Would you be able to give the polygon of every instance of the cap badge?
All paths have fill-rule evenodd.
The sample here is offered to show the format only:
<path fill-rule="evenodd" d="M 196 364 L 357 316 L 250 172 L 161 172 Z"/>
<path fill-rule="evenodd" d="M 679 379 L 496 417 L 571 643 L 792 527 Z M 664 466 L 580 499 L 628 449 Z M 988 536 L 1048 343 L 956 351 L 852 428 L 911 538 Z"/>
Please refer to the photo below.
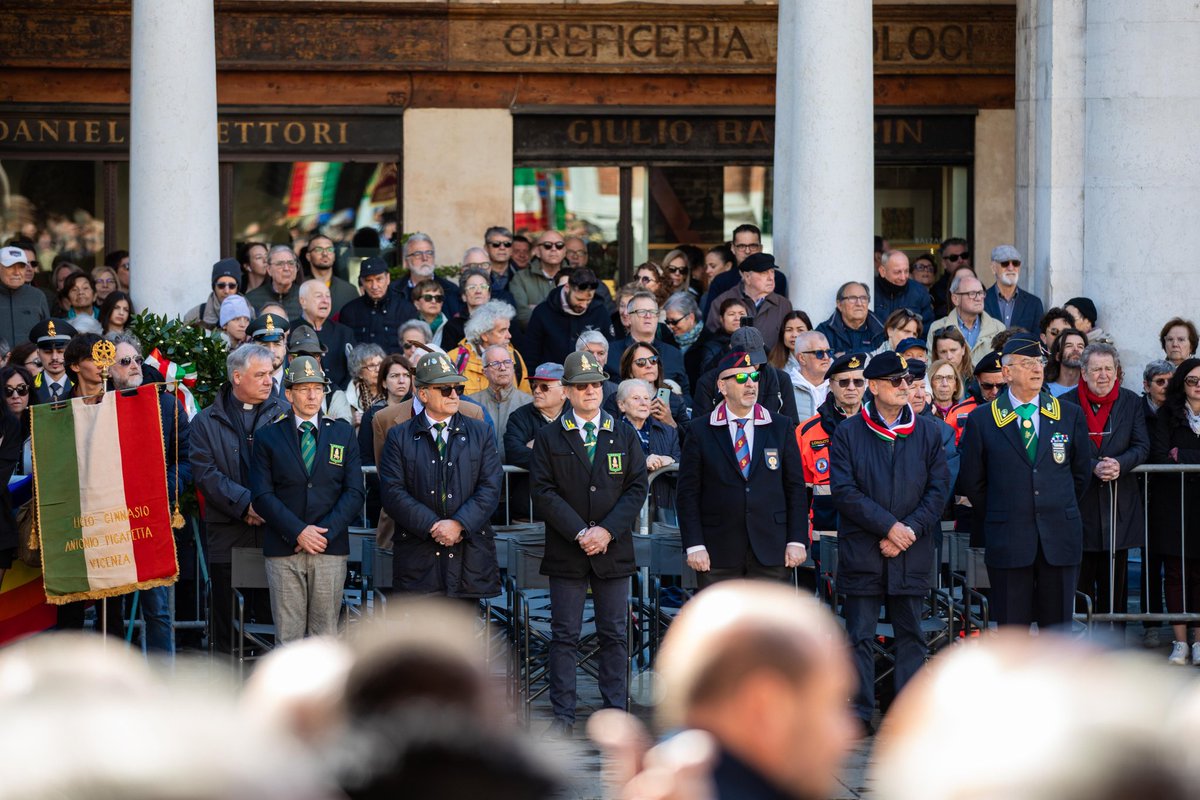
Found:
<path fill-rule="evenodd" d="M 48 329 L 48 335 L 52 337 L 57 335 L 55 326 L 53 321 L 49 321 L 47 331 Z"/>
<path fill-rule="evenodd" d="M 745 354 L 742 359 L 742 364 L 745 366 L 752 366 L 751 361 L 749 354 Z"/>
<path fill-rule="evenodd" d="M 854 357 L 847 363 L 847 367 L 851 369 L 857 369 L 862 365 L 858 357 Z"/>
<path fill-rule="evenodd" d="M 265 330 L 268 332 L 272 332 L 275 330 L 275 326 L 272 315 L 268 314 L 266 318 L 266 325 Z"/>
<path fill-rule="evenodd" d="M 304 372 L 306 377 L 311 377 L 316 376 L 312 366 L 312 362 L 305 362 Z"/>
<path fill-rule="evenodd" d="M 908 364 L 907 360 L 903 355 L 899 356 L 900 365 L 902 369 L 908 369 Z"/>

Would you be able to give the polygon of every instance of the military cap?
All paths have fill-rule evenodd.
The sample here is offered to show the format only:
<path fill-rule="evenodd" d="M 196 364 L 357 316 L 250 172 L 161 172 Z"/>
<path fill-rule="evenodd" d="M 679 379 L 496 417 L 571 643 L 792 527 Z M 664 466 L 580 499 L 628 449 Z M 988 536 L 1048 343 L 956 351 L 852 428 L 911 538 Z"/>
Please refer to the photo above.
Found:
<path fill-rule="evenodd" d="M 725 371 L 731 369 L 735 369 L 754 370 L 756 366 L 753 361 L 750 354 L 744 351 L 734 350 L 721 358 L 718 364 L 718 376 Z"/>
<path fill-rule="evenodd" d="M 466 383 L 466 378 L 459 374 L 446 354 L 441 352 L 430 352 L 421 356 L 415 368 L 415 380 L 418 385 L 445 385 Z"/>
<path fill-rule="evenodd" d="M 927 371 L 927 365 L 924 360 L 913 358 L 908 358 L 908 372 L 916 382 L 924 379 Z"/>
<path fill-rule="evenodd" d="M 983 373 L 1002 372 L 1001 353 L 989 352 L 981 358 L 978 364 L 974 368 L 973 373 L 976 377 Z"/>
<path fill-rule="evenodd" d="M 875 379 L 891 377 L 907 374 L 909 369 L 909 360 L 894 351 L 885 351 L 872 357 L 864 370 L 864 377 L 868 379 Z"/>
<path fill-rule="evenodd" d="M 322 355 L 326 352 L 326 348 L 320 341 L 314 329 L 306 324 L 299 324 L 289 332 L 287 342 L 287 350 L 290 355 L 302 354 L 313 355 Z"/>
<path fill-rule="evenodd" d="M 372 256 L 363 260 L 360 265 L 359 272 L 359 276 L 360 280 L 366 277 L 382 274 L 389 273 L 389 268 L 386 260 L 379 256 Z"/>
<path fill-rule="evenodd" d="M 298 384 L 311 383 L 316 383 L 328 386 L 329 382 L 318 360 L 312 356 L 302 355 L 291 360 L 284 374 L 284 387 L 289 388 Z"/>
<path fill-rule="evenodd" d="M 546 362 L 537 366 L 533 374 L 528 376 L 528 381 L 542 381 L 547 382 L 560 381 L 563 379 L 564 371 L 562 365 L 554 362 Z"/>
<path fill-rule="evenodd" d="M 1039 358 L 1043 356 L 1042 348 L 1040 340 L 1027 334 L 1018 334 L 1013 336 L 1005 342 L 1002 352 L 1002 356 L 1017 355 Z"/>
<path fill-rule="evenodd" d="M 278 341 L 284 338 L 289 326 L 288 320 L 276 314 L 264 314 L 255 318 L 248 327 L 247 334 L 253 340 L 258 342 L 267 341 Z"/>
<path fill-rule="evenodd" d="M 738 267 L 739 271 L 746 272 L 767 272 L 775 269 L 776 265 L 773 255 L 759 252 L 751 255 L 744 259 Z"/>
<path fill-rule="evenodd" d="M 563 364 L 563 384 L 576 384 L 602 382 L 607 381 L 609 377 L 596 357 L 587 351 L 577 351 L 568 355 Z"/>
<path fill-rule="evenodd" d="M 38 345 L 66 345 L 77 333 L 76 329 L 66 321 L 61 319 L 49 319 L 39 322 L 30 330 L 29 339 Z"/>
<path fill-rule="evenodd" d="M 908 337 L 899 342 L 894 349 L 896 353 L 903 353 L 909 349 L 917 346 L 928 354 L 929 349 L 925 340 L 917 337 Z"/>
<path fill-rule="evenodd" d="M 867 361 L 867 355 L 864 353 L 846 353 L 834 360 L 823 376 L 824 380 L 828 380 L 832 377 L 839 374 L 852 371 L 863 370 Z"/>

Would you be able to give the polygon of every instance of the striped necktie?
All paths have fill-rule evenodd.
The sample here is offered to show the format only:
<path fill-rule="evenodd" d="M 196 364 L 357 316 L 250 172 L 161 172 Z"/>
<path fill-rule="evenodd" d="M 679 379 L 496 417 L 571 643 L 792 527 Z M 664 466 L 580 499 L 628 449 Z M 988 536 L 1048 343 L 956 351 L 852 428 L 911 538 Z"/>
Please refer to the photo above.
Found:
<path fill-rule="evenodd" d="M 594 461 L 594 457 L 597 441 L 595 434 L 596 426 L 591 421 L 585 423 L 583 427 L 585 432 L 584 445 L 588 455 L 589 461 Z"/>
<path fill-rule="evenodd" d="M 301 453 L 307 473 L 311 475 L 313 468 L 315 459 L 316 445 L 315 427 L 312 422 L 305 421 L 299 426 L 301 431 L 300 444 Z"/>
<path fill-rule="evenodd" d="M 737 426 L 737 435 L 734 443 L 735 453 L 743 478 L 748 479 L 751 456 L 748 441 L 745 435 L 745 426 L 748 420 L 744 419 L 735 419 L 734 421 Z"/>
<path fill-rule="evenodd" d="M 440 457 L 444 458 L 446 446 L 446 442 L 443 436 L 443 432 L 447 425 L 446 421 L 433 424 L 434 436 L 438 451 Z"/>
<path fill-rule="evenodd" d="M 1037 432 L 1031 419 L 1037 411 L 1037 406 L 1031 402 L 1018 406 L 1015 410 L 1021 420 L 1020 428 L 1026 453 L 1031 463 L 1035 460 L 1037 445 Z"/>

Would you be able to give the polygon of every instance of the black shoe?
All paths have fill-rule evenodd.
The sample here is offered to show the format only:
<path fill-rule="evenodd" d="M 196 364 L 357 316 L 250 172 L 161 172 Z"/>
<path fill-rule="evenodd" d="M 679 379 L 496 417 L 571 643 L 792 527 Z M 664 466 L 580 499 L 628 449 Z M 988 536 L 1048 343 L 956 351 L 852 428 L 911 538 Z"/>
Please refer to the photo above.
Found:
<path fill-rule="evenodd" d="M 544 733 L 542 738 L 551 739 L 568 739 L 572 738 L 574 729 L 574 722 L 563 718 L 555 718 Z"/>

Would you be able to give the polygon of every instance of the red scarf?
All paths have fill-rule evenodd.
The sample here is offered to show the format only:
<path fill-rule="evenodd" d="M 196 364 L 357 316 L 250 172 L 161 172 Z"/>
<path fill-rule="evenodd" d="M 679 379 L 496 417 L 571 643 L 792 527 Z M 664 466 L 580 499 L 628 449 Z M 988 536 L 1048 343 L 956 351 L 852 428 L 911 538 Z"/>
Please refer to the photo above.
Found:
<path fill-rule="evenodd" d="M 1113 405 L 1119 394 L 1119 385 L 1115 385 L 1106 396 L 1100 397 L 1093 394 L 1082 378 L 1077 387 L 1090 437 L 1098 449 L 1101 445 L 1103 440 L 1103 434 Z M 1095 411 L 1092 406 L 1098 406 Z"/>

